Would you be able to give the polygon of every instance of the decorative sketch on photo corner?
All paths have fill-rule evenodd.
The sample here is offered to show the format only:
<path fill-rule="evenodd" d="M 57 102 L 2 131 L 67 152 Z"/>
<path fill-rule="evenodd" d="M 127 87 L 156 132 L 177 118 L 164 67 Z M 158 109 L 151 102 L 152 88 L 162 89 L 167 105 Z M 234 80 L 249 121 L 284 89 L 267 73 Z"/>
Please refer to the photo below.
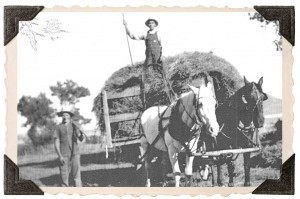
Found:
<path fill-rule="evenodd" d="M 19 27 L 20 33 L 21 33 L 26 36 L 29 40 L 30 44 L 35 51 L 37 51 L 37 44 L 40 38 L 50 39 L 50 40 L 54 41 L 61 38 L 61 33 L 69 33 L 68 31 L 61 28 L 61 22 L 57 19 L 50 19 L 46 21 L 42 22 L 38 21 L 40 20 L 36 18 L 31 21 L 21 21 L 20 24 L 20 29 Z"/>
<path fill-rule="evenodd" d="M 275 27 L 275 32 L 278 37 L 273 41 L 276 46 L 276 50 L 278 51 L 282 51 L 282 43 L 281 36 L 279 32 L 279 22 L 278 20 L 272 21 L 266 20 L 263 16 L 256 12 L 252 13 L 248 13 L 250 21 L 251 20 L 256 20 L 261 23 L 261 27 L 266 28 L 267 26 L 271 26 Z"/>

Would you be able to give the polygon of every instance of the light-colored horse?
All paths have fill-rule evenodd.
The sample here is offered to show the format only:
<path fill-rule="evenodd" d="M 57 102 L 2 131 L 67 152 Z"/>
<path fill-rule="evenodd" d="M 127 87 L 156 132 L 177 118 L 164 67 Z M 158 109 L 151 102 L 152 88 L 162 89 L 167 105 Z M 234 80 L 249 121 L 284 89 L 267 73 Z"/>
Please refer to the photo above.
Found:
<path fill-rule="evenodd" d="M 180 152 L 186 151 L 187 147 L 189 147 L 189 152 L 195 152 L 199 136 L 193 136 L 193 128 L 198 124 L 202 123 L 210 135 L 216 137 L 219 131 L 219 126 L 217 122 L 215 113 L 216 101 L 213 86 L 207 79 L 207 77 L 201 82 L 200 89 L 189 85 L 192 91 L 182 94 L 180 98 L 169 106 L 155 106 L 148 109 L 144 112 L 141 118 L 141 122 L 144 134 L 141 139 L 141 157 L 145 157 L 145 164 L 147 179 L 146 186 L 151 186 L 148 170 L 150 168 L 149 161 L 147 158 L 147 151 L 151 145 L 157 149 L 168 153 L 175 178 L 175 186 L 179 188 L 180 174 L 180 170 L 178 160 L 178 156 Z M 192 165 L 194 157 L 186 155 L 186 168 L 185 166 L 186 184 L 190 181 L 192 173 Z M 174 134 L 178 139 L 178 136 L 187 138 L 184 142 L 174 139 Z"/>

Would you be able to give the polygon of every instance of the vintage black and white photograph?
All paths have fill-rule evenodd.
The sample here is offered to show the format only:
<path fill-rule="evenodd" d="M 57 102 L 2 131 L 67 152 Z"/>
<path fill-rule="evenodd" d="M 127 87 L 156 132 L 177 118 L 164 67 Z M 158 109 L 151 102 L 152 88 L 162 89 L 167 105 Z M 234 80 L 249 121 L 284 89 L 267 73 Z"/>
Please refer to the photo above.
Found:
<path fill-rule="evenodd" d="M 279 179 L 282 162 L 282 92 L 283 88 L 282 65 L 283 48 L 278 21 L 268 21 L 255 11 L 230 12 L 130 12 L 125 11 L 103 12 L 41 12 L 32 21 L 20 21 L 17 39 L 17 110 L 18 114 L 17 123 L 17 164 L 19 168 L 20 179 L 32 181 L 40 187 L 226 187 L 257 187 L 267 179 Z"/>

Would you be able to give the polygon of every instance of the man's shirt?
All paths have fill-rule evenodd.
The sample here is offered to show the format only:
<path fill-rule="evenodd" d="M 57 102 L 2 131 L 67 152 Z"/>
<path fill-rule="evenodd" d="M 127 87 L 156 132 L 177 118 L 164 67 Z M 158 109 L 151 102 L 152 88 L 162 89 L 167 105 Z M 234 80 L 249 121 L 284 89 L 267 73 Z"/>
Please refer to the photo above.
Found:
<path fill-rule="evenodd" d="M 60 151 L 63 157 L 71 157 L 71 155 L 75 155 L 79 154 L 79 149 L 77 139 L 77 135 L 79 135 L 78 129 L 76 127 L 75 129 L 75 133 L 73 130 L 73 126 L 71 122 L 67 124 L 62 124 L 58 125 L 55 131 L 54 135 L 54 139 L 59 139 L 60 145 Z"/>

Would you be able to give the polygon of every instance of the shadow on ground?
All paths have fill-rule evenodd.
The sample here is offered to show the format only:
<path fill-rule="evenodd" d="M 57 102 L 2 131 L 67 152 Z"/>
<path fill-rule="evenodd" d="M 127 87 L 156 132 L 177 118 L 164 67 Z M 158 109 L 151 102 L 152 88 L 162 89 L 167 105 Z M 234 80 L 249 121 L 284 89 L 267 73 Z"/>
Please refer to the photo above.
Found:
<path fill-rule="evenodd" d="M 142 171 L 136 171 L 135 168 L 121 168 L 123 169 L 98 170 L 86 171 L 82 171 L 81 173 L 81 177 L 83 186 L 88 187 L 110 187 L 108 186 L 117 187 L 122 187 L 141 186 L 143 182 L 139 182 L 138 179 L 142 179 L 143 173 L 140 172 Z M 39 179 L 42 184 L 46 186 L 58 186 L 61 184 L 61 180 L 60 175 L 54 175 L 52 176 L 46 177 Z M 70 180 L 70 184 L 72 185 L 73 184 Z"/>
<path fill-rule="evenodd" d="M 36 162 L 23 164 L 18 164 L 19 169 L 20 168 L 23 167 L 29 167 L 44 168 L 54 168 L 58 166 L 59 164 L 59 163 L 58 159 L 52 159 L 52 160 L 40 162 Z"/>

